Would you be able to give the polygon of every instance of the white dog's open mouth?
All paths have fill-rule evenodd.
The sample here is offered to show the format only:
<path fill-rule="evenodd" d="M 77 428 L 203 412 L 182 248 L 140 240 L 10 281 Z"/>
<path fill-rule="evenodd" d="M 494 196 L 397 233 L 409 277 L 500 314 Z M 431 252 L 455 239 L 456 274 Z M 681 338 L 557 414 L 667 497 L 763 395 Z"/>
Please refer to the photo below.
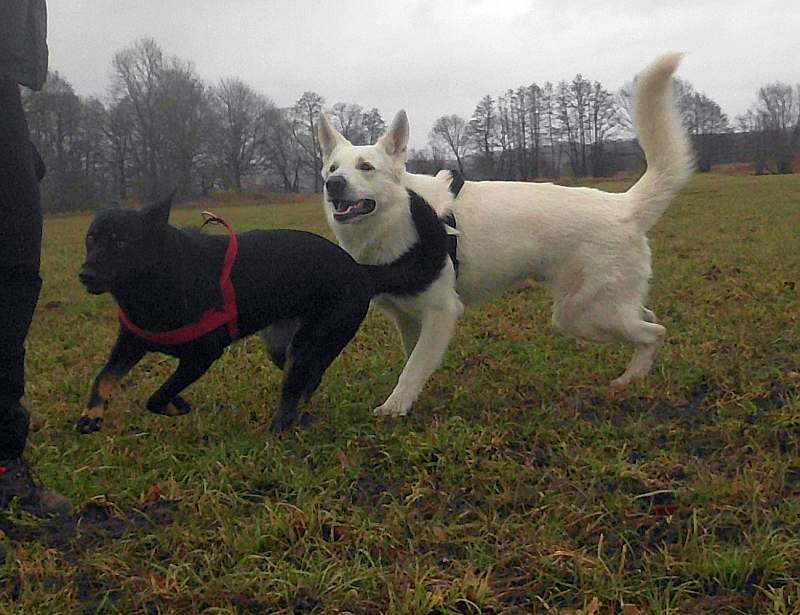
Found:
<path fill-rule="evenodd" d="M 371 213 L 376 208 L 376 202 L 371 199 L 361 199 L 357 201 L 343 201 L 345 200 L 331 201 L 334 208 L 333 216 L 336 221 L 342 223 L 346 223 L 358 217 Z"/>

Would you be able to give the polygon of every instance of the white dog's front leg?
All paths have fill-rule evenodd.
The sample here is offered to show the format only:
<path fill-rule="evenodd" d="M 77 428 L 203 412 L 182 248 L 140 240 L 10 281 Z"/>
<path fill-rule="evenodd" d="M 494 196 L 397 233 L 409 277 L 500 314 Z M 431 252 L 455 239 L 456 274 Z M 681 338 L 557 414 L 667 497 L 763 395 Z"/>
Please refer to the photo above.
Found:
<path fill-rule="evenodd" d="M 411 355 L 419 340 L 421 332 L 421 327 L 419 321 L 413 317 L 400 312 L 395 315 L 395 323 L 400 334 L 407 360 Z"/>
<path fill-rule="evenodd" d="M 375 301 L 378 307 L 389 315 L 394 321 L 400 335 L 406 358 L 409 358 L 419 338 L 421 326 L 419 320 L 412 315 L 405 312 L 400 309 L 390 301 L 382 298 Z"/>
<path fill-rule="evenodd" d="M 399 378 L 397 385 L 387 400 L 373 411 L 376 416 L 405 416 L 421 392 L 428 379 L 441 364 L 454 331 L 457 320 L 462 310 L 460 302 L 456 302 L 446 308 L 433 309 L 423 314 L 419 338 Z"/>

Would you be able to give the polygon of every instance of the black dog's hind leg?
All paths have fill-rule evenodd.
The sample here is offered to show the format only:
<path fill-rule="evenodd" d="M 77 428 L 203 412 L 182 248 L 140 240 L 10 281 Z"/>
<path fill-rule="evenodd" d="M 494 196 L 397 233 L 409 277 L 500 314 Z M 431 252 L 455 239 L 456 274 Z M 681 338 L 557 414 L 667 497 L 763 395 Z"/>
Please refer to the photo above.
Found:
<path fill-rule="evenodd" d="M 106 364 L 99 373 L 93 382 L 87 407 L 83 411 L 76 422 L 76 430 L 83 434 L 89 434 L 100 430 L 108 404 L 110 398 L 118 382 L 139 362 L 146 352 L 144 346 L 124 328 L 120 328 L 120 332 Z"/>
<path fill-rule="evenodd" d="M 218 357 L 193 356 L 192 358 L 181 358 L 177 369 L 167 380 L 149 399 L 147 403 L 147 409 L 154 413 L 169 416 L 176 416 L 186 414 L 191 411 L 191 405 L 180 396 L 181 392 L 201 377 Z"/>
<path fill-rule="evenodd" d="M 289 348 L 279 410 L 269 426 L 272 431 L 280 431 L 292 425 L 297 417 L 297 409 L 300 402 L 309 399 L 320 383 L 325 371 L 354 336 L 366 315 L 369 304 L 368 299 L 361 301 L 350 299 L 345 299 L 318 317 L 308 319 L 297 332 Z"/>
<path fill-rule="evenodd" d="M 288 348 L 302 323 L 301 319 L 289 319 L 291 320 L 280 321 L 272 324 L 261 331 L 260 335 L 272 362 L 280 369 L 283 370 L 286 363 Z"/>

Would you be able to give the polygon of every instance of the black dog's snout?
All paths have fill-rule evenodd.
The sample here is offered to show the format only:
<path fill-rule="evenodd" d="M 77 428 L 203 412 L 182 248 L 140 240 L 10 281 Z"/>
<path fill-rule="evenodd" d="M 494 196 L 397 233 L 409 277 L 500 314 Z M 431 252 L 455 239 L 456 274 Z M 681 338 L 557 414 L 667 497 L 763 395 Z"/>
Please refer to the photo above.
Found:
<path fill-rule="evenodd" d="M 342 176 L 331 176 L 326 181 L 326 187 L 328 195 L 331 199 L 340 199 L 344 193 L 347 182 L 346 178 Z"/>
<path fill-rule="evenodd" d="M 85 284 L 94 282 L 97 278 L 96 273 L 84 265 L 79 272 L 78 277 L 81 283 Z"/>

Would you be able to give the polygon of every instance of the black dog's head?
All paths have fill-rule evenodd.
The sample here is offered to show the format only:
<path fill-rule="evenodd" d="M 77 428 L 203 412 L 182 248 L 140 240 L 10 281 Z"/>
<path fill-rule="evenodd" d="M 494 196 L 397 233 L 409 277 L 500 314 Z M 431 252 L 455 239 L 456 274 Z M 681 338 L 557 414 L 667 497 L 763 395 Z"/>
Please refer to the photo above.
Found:
<path fill-rule="evenodd" d="M 98 212 L 87 233 L 86 240 L 87 257 L 79 273 L 79 279 L 90 293 L 99 294 L 123 287 L 131 279 L 145 272 L 160 261 L 164 245 L 164 236 L 168 228 L 168 221 L 173 195 L 139 211 L 133 210 L 109 209 Z"/>

